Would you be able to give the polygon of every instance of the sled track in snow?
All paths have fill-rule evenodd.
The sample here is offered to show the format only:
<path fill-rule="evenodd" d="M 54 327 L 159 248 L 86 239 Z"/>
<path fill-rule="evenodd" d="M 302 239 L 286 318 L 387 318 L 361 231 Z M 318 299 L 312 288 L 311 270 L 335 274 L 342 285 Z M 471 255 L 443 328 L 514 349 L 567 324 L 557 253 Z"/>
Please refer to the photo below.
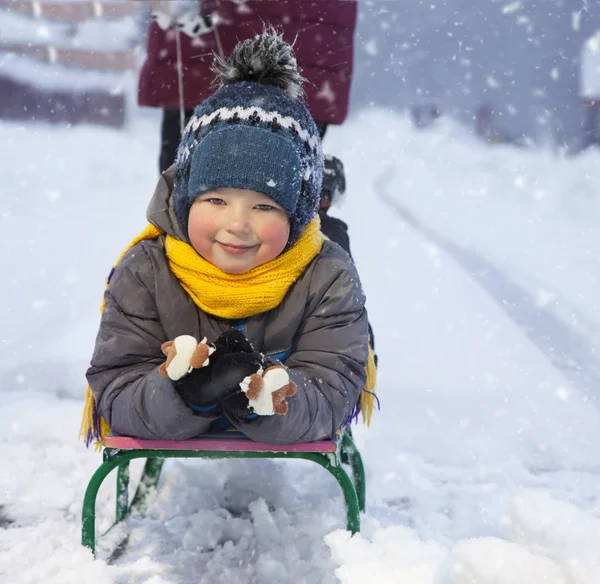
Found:
<path fill-rule="evenodd" d="M 550 363 L 557 369 L 583 394 L 594 403 L 598 403 L 597 391 L 600 386 L 600 360 L 591 342 L 584 336 L 569 326 L 549 310 L 537 304 L 529 292 L 518 285 L 508 275 L 487 259 L 476 252 L 456 244 L 425 225 L 409 210 L 393 198 L 386 190 L 395 174 L 395 169 L 387 168 L 375 181 L 376 192 L 386 206 L 392 210 L 395 215 L 446 253 L 476 281 L 504 312 L 545 356 Z"/>

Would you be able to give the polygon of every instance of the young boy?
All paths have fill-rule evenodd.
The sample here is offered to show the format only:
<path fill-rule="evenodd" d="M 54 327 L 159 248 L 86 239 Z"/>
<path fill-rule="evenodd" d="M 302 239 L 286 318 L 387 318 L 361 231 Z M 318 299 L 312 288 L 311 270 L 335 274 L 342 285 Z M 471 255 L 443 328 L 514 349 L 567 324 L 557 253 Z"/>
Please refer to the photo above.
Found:
<path fill-rule="evenodd" d="M 367 378 L 368 328 L 365 300 L 354 264 L 342 249 L 322 236 L 317 215 L 324 164 L 318 131 L 301 98 L 301 79 L 291 47 L 275 34 L 268 32 L 239 44 L 227 62 L 219 62 L 220 89 L 195 109 L 179 148 L 172 181 L 168 172 L 162 175 L 146 214 L 151 225 L 124 255 L 109 278 L 101 324 L 87 377 L 93 395 L 96 431 L 101 415 L 114 433 L 153 439 L 185 439 L 204 433 L 216 419 L 225 416 L 231 424 L 254 440 L 270 443 L 296 443 L 330 438 L 353 414 Z M 242 389 L 244 380 L 282 362 L 296 392 L 288 400 L 285 415 L 256 415 Z M 165 359 L 161 346 L 181 335 L 205 338 L 219 350 L 209 357 L 210 363 L 175 382 L 158 372 Z"/>

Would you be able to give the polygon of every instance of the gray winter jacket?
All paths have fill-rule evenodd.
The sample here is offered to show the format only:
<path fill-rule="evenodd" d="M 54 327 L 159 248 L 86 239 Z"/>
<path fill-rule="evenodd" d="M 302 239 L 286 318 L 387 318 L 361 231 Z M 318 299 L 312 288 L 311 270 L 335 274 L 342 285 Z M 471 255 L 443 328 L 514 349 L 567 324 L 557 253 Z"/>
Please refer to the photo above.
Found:
<path fill-rule="evenodd" d="M 184 334 L 213 341 L 224 331 L 234 326 L 234 322 L 205 313 L 196 306 L 170 270 L 162 238 L 144 241 L 132 248 L 119 263 L 111 278 L 105 294 L 106 304 L 87 377 L 100 413 L 116 433 L 151 439 L 188 439 L 206 431 L 212 421 L 197 415 L 182 401 L 171 380 L 160 375 L 157 369 L 165 358 L 161 350 L 162 343 Z M 330 438 L 344 422 L 357 402 L 366 379 L 368 333 L 365 300 L 352 259 L 336 244 L 326 240 L 321 251 L 292 286 L 279 306 L 272 310 L 246 319 L 244 332 L 257 350 L 275 356 L 290 353 L 283 361 L 298 389 L 296 395 L 288 400 L 289 410 L 286 415 L 261 416 L 248 420 L 228 416 L 234 426 L 256 441 L 277 444 L 304 442 Z M 171 202 L 172 177 L 167 170 L 160 179 L 147 213 L 148 220 L 173 236 L 186 241 L 177 224 Z"/>

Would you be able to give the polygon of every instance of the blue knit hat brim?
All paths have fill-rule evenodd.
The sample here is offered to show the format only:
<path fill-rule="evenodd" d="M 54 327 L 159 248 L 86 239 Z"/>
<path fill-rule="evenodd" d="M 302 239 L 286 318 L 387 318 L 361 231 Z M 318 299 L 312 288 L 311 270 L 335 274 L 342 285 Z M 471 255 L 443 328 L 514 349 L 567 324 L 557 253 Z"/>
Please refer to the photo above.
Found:
<path fill-rule="evenodd" d="M 201 140 L 192 157 L 188 188 L 186 209 L 182 209 L 187 218 L 192 203 L 200 194 L 219 188 L 236 188 L 252 190 L 266 195 L 283 208 L 290 218 L 294 216 L 302 188 L 302 177 L 298 169 L 302 167 L 300 153 L 292 141 L 263 128 L 240 125 L 234 125 L 221 128 L 210 133 Z"/>

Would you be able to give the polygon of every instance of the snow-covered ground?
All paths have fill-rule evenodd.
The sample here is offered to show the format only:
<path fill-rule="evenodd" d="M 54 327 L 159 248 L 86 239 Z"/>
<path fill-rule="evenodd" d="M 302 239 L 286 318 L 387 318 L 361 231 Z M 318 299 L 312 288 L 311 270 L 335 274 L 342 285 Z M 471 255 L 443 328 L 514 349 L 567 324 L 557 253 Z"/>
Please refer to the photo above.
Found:
<path fill-rule="evenodd" d="M 595 584 L 600 581 L 597 543 L 600 539 L 600 414 L 600 318 L 599 295 L 600 201 L 599 154 L 593 151 L 575 159 L 559 159 L 548 153 L 484 146 L 447 121 L 425 132 L 415 132 L 405 119 L 376 110 L 329 132 L 324 146 L 346 163 L 349 192 L 336 213 L 350 224 L 353 251 L 366 289 L 380 363 L 378 391 L 382 406 L 369 430 L 359 426 L 354 433 L 367 467 L 368 501 L 361 534 L 351 538 L 344 528 L 344 512 L 337 483 L 315 464 L 266 461 L 168 461 L 149 518 L 129 520 L 129 552 L 111 566 L 79 546 L 81 502 L 86 484 L 100 459 L 77 441 L 86 367 L 94 341 L 104 278 L 122 247 L 145 226 L 144 212 L 156 179 L 159 120 L 152 112 L 135 117 L 126 132 L 84 127 L 70 129 L 0 123 L 1 220 L 4 236 L 0 378 L 0 582 L 12 583 L 236 583 Z M 114 481 L 107 481 L 98 498 L 99 531 L 109 527 L 114 511 Z M 110 538 L 100 545 L 100 558 L 105 558 Z"/>

